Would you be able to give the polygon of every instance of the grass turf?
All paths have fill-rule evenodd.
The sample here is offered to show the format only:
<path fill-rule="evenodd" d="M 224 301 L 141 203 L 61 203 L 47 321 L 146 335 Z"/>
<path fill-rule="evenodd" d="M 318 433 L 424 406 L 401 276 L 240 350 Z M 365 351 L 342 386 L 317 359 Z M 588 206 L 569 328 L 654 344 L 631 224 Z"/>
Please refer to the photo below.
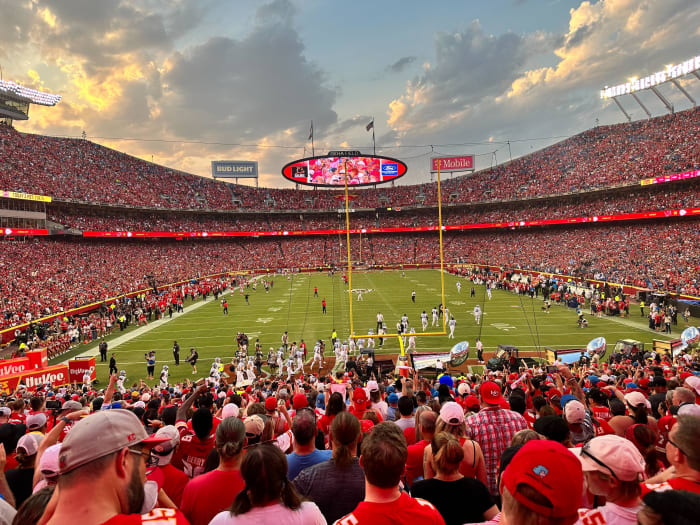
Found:
<path fill-rule="evenodd" d="M 350 320 L 347 288 L 340 273 L 332 277 L 322 273 L 274 277 L 274 286 L 268 294 L 261 285 L 250 291 L 249 306 L 237 289 L 228 296 L 229 314 L 225 316 L 219 303 L 211 298 L 193 311 L 189 302 L 184 313 L 151 330 L 136 332 L 133 339 L 109 350 L 116 353 L 118 368 L 126 370 L 130 382 L 146 376 L 144 352 L 156 350 L 156 378 L 163 364 L 170 365 L 170 383 L 192 377 L 191 368 L 184 360 L 191 347 L 196 347 L 200 357 L 197 378 L 206 375 L 215 356 L 227 363 L 236 350 L 235 338 L 238 331 L 244 331 L 250 338 L 249 353 L 253 353 L 256 338 L 260 338 L 265 358 L 270 347 L 279 347 L 284 330 L 289 331 L 289 342 L 305 339 L 309 359 L 313 354 L 313 344 L 319 337 L 327 341 L 326 354 L 331 355 L 330 338 L 334 327 L 342 340 L 350 334 Z M 473 357 L 475 339 L 480 336 L 487 353 L 493 352 L 499 344 L 515 345 L 522 350 L 532 351 L 546 347 L 561 348 L 583 347 L 594 337 L 605 336 L 610 350 L 618 339 L 631 338 L 646 342 L 650 347 L 653 339 L 668 339 L 668 335 L 649 331 L 637 308 L 632 308 L 630 318 L 597 318 L 586 313 L 590 328 L 577 328 L 575 311 L 553 303 L 549 315 L 541 311 L 542 301 L 495 289 L 489 302 L 483 286 L 475 286 L 475 297 L 470 297 L 471 282 L 445 273 L 445 294 L 447 307 L 457 322 L 454 340 L 443 336 L 418 337 L 416 341 L 416 352 L 447 352 L 457 341 L 469 341 Z M 352 289 L 365 289 L 362 302 L 354 292 L 352 307 L 355 333 L 359 335 L 375 328 L 377 311 L 383 313 L 389 333 L 395 333 L 397 323 L 403 314 L 409 315 L 410 326 L 421 332 L 420 314 L 424 309 L 432 322 L 431 309 L 440 303 L 440 273 L 435 270 L 407 270 L 404 277 L 401 271 L 357 272 L 352 274 Z M 399 349 L 397 339 L 387 339 L 383 349 L 376 352 L 396 354 Z M 175 339 L 180 345 L 181 365 L 175 367 L 171 347 Z M 97 375 L 101 384 L 107 381 L 107 364 L 98 362 Z M 481 327 L 476 324 L 471 311 L 477 303 L 483 312 Z M 95 342 L 71 353 L 98 353 Z M 672 337 L 678 337 L 683 326 L 673 327 Z M 327 300 L 327 314 L 322 314 L 321 300 Z M 416 303 L 411 302 L 411 291 L 416 290 Z M 124 334 L 116 331 L 107 342 Z M 460 294 L 455 287 L 458 280 L 462 283 Z M 318 297 L 314 297 L 314 287 L 318 287 Z M 429 326 L 428 331 L 438 330 Z"/>

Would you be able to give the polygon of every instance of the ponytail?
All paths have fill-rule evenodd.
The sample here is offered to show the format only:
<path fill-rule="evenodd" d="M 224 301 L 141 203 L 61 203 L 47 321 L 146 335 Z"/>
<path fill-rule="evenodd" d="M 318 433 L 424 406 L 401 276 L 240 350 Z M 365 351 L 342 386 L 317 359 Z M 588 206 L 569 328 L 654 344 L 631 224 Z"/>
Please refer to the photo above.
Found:
<path fill-rule="evenodd" d="M 288 508 L 294 510 L 298 509 L 300 507 L 302 502 L 301 497 L 297 491 L 292 483 L 291 484 L 286 478 L 283 482 L 281 497 L 282 503 Z"/>
<path fill-rule="evenodd" d="M 232 516 L 236 516 L 242 514 L 244 514 L 251 510 L 252 506 L 252 503 L 249 496 L 247 486 L 241 490 L 235 498 L 229 510 Z"/>

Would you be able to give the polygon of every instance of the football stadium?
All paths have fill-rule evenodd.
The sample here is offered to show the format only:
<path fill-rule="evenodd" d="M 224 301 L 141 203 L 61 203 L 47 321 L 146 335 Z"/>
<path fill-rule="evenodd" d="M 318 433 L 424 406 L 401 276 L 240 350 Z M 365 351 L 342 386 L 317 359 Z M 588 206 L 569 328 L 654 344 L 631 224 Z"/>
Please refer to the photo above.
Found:
<path fill-rule="evenodd" d="M 82 119 L 81 125 L 112 119 L 97 98 L 125 97 L 127 83 L 145 78 L 133 68 L 120 71 L 118 90 L 82 77 L 75 91 L 54 89 L 45 81 L 53 59 L 41 58 L 28 78 L 19 67 L 0 78 L 0 260 L 3 270 L 0 366 L 0 523 L 61 523 L 82 517 L 84 523 L 277 524 L 503 523 L 512 524 L 694 523 L 700 503 L 700 158 L 700 59 L 695 35 L 669 65 L 640 47 L 628 67 L 601 65 L 611 83 L 583 93 L 585 110 L 609 120 L 546 139 L 469 142 L 431 122 L 423 146 L 399 122 L 411 96 L 392 101 L 389 119 L 359 116 L 348 120 L 365 143 L 310 118 L 265 136 L 169 139 L 150 126 L 165 109 L 154 102 L 175 88 L 173 71 L 188 60 L 227 59 L 207 45 L 223 45 L 221 36 L 162 60 L 163 92 L 151 92 L 140 138 L 65 135 L 62 125 Z M 304 8 L 288 1 L 258 7 L 253 34 L 236 42 L 253 54 L 256 31 L 270 38 L 267 61 L 291 44 L 271 38 L 276 18 Z M 614 19 L 615 1 L 572 6 L 570 32 L 555 54 L 562 57 L 587 33 L 574 27 L 590 7 Z M 547 92 L 544 70 L 531 70 L 495 102 L 484 95 L 481 104 L 501 103 L 521 90 Z M 48 4 L 32 14 L 56 36 L 73 16 Z M 190 117 L 217 96 L 199 69 L 197 95 L 183 111 Z M 430 63 L 421 78 L 408 81 L 414 101 L 429 99 Z M 128 34 L 116 30 L 96 38 L 104 53 Z M 256 94 L 232 82 L 234 95 L 265 99 L 264 81 Z M 383 70 L 397 75 L 419 58 L 411 55 Z M 687 20 L 700 20 L 698 6 L 685 8 Z M 446 33 L 437 33 L 437 47 L 447 54 Z M 554 131 L 560 121 L 541 108 Z M 570 88 L 569 108 L 583 92 Z M 283 66 L 274 73 L 294 85 Z M 538 32 L 538 46 L 554 45 Z"/>

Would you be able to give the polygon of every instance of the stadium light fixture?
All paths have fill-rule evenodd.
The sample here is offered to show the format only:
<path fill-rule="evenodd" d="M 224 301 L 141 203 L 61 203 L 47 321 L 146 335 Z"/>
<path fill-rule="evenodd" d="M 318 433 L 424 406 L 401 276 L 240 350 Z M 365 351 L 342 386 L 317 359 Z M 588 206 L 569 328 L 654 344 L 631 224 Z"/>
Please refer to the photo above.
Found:
<path fill-rule="evenodd" d="M 61 100 L 62 96 L 50 93 L 39 91 L 25 87 L 15 82 L 11 81 L 0 80 L 0 94 L 3 92 L 8 95 L 15 98 L 19 98 L 25 101 L 29 101 L 35 104 L 46 106 L 54 106 Z"/>

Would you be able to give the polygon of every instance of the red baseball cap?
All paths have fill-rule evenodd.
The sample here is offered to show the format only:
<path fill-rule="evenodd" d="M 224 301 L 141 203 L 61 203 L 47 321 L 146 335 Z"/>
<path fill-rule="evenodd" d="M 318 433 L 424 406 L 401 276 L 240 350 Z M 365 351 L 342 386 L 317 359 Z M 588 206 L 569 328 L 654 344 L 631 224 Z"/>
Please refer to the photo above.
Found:
<path fill-rule="evenodd" d="M 361 429 L 361 433 L 364 434 L 368 432 L 372 429 L 374 425 L 373 421 L 364 419 L 360 421 Z"/>
<path fill-rule="evenodd" d="M 305 395 L 301 393 L 298 393 L 293 396 L 292 401 L 292 405 L 295 410 L 299 410 L 300 409 L 308 406 L 308 404 L 307 399 Z"/>
<path fill-rule="evenodd" d="M 365 405 L 368 400 L 367 394 L 363 388 L 358 387 L 354 390 L 353 394 L 353 398 L 352 400 L 355 405 Z"/>
<path fill-rule="evenodd" d="M 463 406 L 467 408 L 472 408 L 477 407 L 477 409 L 480 405 L 479 401 L 477 397 L 473 395 L 468 395 L 470 396 L 465 397 L 463 401 Z"/>
<path fill-rule="evenodd" d="M 547 398 L 551 400 L 552 398 L 557 397 L 561 400 L 562 395 L 561 391 L 555 388 L 550 388 L 546 393 Z"/>
<path fill-rule="evenodd" d="M 271 396 L 265 399 L 265 409 L 269 411 L 275 410 L 277 406 L 277 400 L 275 397 Z"/>
<path fill-rule="evenodd" d="M 575 516 L 580 505 L 583 488 L 583 476 L 581 464 L 577 457 L 561 444 L 554 441 L 544 440 L 533 440 L 526 443 L 515 455 L 503 473 L 502 478 L 503 485 L 517 501 L 534 512 L 545 516 L 561 518 Z M 550 502 L 551 506 L 541 505 L 522 495 L 518 490 L 521 485 L 527 485 L 543 496 Z"/>
<path fill-rule="evenodd" d="M 479 388 L 479 394 L 484 402 L 491 405 L 500 405 L 503 399 L 501 393 L 500 387 L 496 383 L 489 381 L 485 381 Z"/>

